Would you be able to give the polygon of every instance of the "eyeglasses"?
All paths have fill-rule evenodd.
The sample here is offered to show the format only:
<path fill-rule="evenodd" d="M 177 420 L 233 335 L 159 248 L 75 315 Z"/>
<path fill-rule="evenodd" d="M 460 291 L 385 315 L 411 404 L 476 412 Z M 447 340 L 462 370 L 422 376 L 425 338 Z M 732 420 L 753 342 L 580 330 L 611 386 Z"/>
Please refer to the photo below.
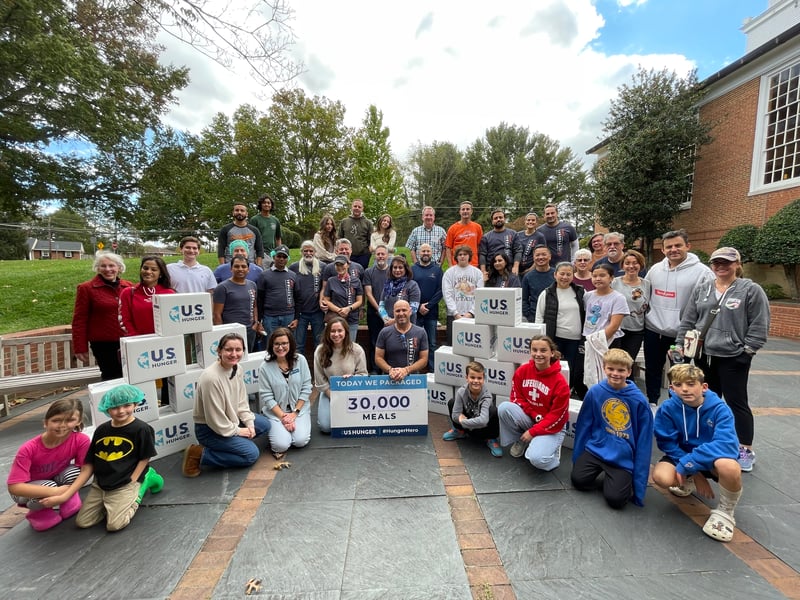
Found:
<path fill-rule="evenodd" d="M 276 347 L 289 347 L 291 343 L 287 342 L 274 342 L 273 346 Z"/>
<path fill-rule="evenodd" d="M 591 259 L 587 258 L 577 258 L 576 257 L 575 262 L 587 262 Z"/>

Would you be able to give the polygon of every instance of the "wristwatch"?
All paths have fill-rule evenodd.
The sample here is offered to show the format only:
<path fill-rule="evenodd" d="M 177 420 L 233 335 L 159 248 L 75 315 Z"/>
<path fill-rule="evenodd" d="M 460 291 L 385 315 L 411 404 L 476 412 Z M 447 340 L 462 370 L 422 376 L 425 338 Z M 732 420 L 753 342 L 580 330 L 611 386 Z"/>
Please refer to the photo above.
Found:
<path fill-rule="evenodd" d="M 294 412 L 295 412 L 295 414 L 299 415 L 301 411 L 301 409 L 300 408 L 296 408 Z"/>

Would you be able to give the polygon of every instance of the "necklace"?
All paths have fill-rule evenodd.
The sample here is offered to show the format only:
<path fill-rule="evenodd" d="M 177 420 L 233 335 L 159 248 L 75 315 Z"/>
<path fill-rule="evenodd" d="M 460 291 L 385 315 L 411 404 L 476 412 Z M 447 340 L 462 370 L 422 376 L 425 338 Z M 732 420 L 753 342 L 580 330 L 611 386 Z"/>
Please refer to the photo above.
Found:
<path fill-rule="evenodd" d="M 156 287 L 147 287 L 142 285 L 141 288 L 143 292 L 148 299 L 154 295 L 156 291 Z"/>

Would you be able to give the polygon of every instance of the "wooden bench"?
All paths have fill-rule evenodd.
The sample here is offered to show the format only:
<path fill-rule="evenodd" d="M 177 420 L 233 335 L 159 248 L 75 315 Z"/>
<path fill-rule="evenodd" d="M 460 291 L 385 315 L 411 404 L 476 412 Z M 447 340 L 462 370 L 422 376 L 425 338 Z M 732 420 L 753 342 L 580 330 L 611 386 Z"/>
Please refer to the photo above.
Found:
<path fill-rule="evenodd" d="M 72 357 L 71 333 L 11 338 L 0 338 L 0 417 L 10 414 L 9 396 L 40 390 L 55 389 L 68 386 L 80 386 L 100 380 L 100 369 L 95 365 L 94 358 L 90 353 L 90 362 L 88 366 L 78 366 L 77 360 Z"/>

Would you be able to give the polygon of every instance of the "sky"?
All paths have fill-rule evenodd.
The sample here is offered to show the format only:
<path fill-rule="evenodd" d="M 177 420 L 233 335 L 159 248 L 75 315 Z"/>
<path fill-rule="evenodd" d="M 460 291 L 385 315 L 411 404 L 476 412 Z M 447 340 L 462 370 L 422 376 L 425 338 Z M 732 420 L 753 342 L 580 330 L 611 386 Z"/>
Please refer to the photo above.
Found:
<path fill-rule="evenodd" d="M 393 154 L 404 161 L 416 145 L 450 141 L 463 150 L 501 121 L 547 135 L 569 148 L 587 165 L 593 161 L 584 152 L 603 138 L 602 123 L 619 86 L 628 82 L 639 67 L 674 70 L 681 76 L 696 68 L 701 80 L 745 54 L 745 35 L 739 30 L 745 19 L 765 12 L 769 0 L 497 0 L 493 2 L 409 0 L 287 0 L 294 12 L 291 25 L 297 38 L 291 54 L 306 67 L 296 82 L 309 95 L 325 96 L 346 106 L 346 125 L 358 127 L 371 103 L 382 111 Z M 168 41 L 165 59 L 191 67 L 191 84 L 178 94 L 180 103 L 163 120 L 172 127 L 198 133 L 218 111 L 231 115 L 238 106 L 247 102 L 266 112 L 269 106 L 269 90 L 256 86 L 244 68 L 228 71 L 189 49 Z"/>

